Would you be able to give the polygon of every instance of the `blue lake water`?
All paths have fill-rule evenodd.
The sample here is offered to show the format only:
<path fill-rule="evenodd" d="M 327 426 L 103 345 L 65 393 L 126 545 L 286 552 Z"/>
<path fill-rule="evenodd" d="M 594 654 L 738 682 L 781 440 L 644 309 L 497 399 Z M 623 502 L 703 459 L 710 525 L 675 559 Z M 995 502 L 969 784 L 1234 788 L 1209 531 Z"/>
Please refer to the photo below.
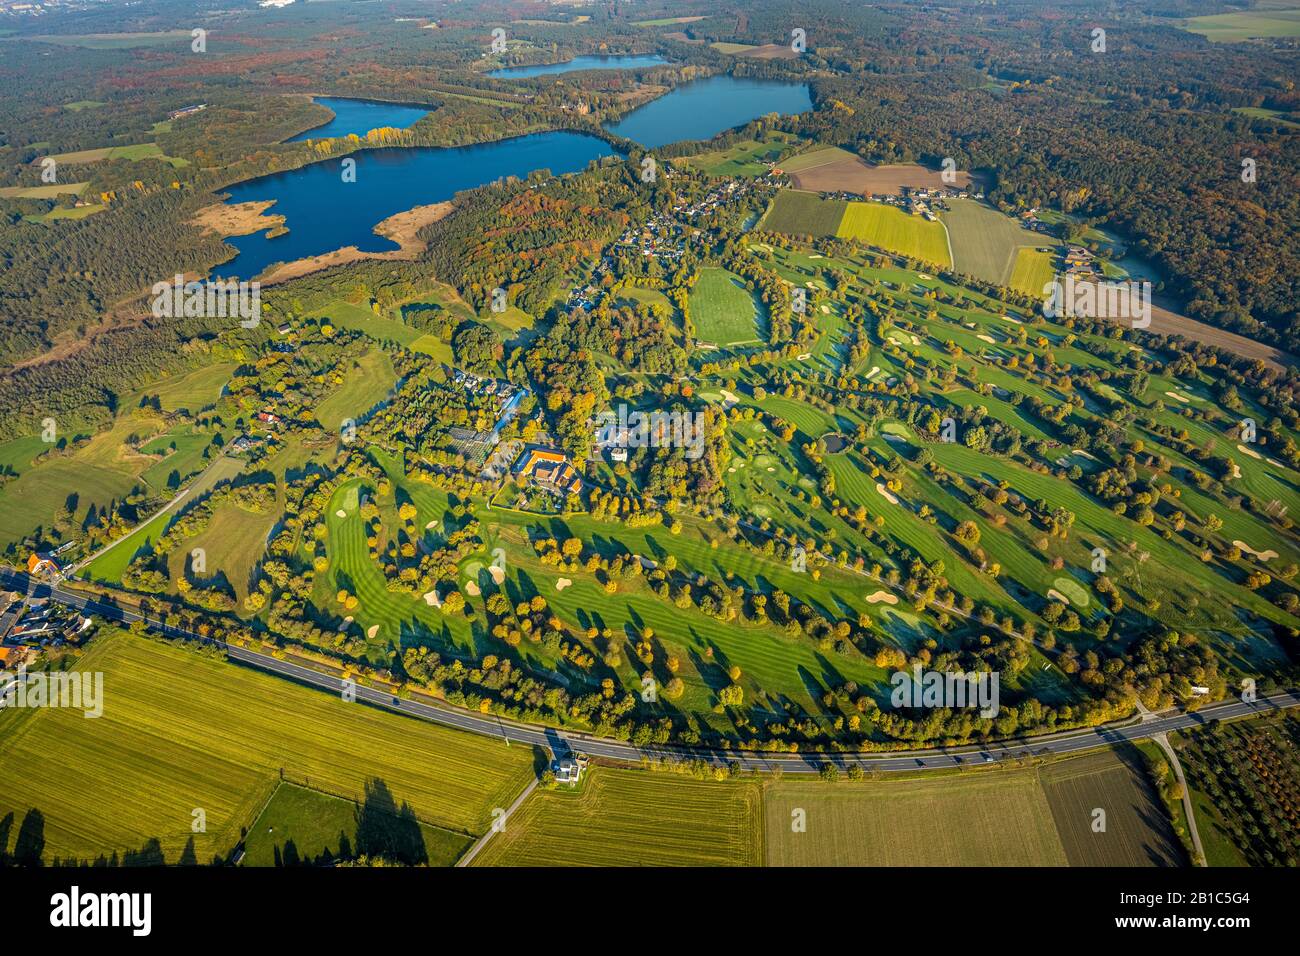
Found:
<path fill-rule="evenodd" d="M 286 216 L 287 234 L 271 240 L 261 233 L 226 240 L 239 251 L 235 258 L 212 270 L 213 277 L 251 279 L 271 265 L 329 252 L 351 245 L 368 252 L 392 251 L 397 245 L 372 231 L 386 217 L 413 207 L 451 199 L 457 193 L 512 175 L 521 177 L 544 168 L 557 176 L 582 170 L 593 160 L 615 154 L 604 140 L 567 130 L 529 135 L 493 143 L 455 148 L 385 148 L 355 152 L 356 182 L 341 181 L 342 159 L 332 159 L 230 186 L 231 202 L 276 200 L 269 213 Z M 608 129 L 650 148 L 684 140 L 706 139 L 768 113 L 795 114 L 812 108 L 808 85 L 722 76 L 687 83 L 639 108 Z M 407 127 L 426 112 L 418 107 L 339 98 L 319 99 L 336 112 L 336 119 L 298 139 L 361 134 L 382 126 Z"/>
<path fill-rule="evenodd" d="M 678 141 L 709 139 L 721 132 L 773 112 L 789 115 L 805 112 L 813 107 L 807 84 L 767 80 L 741 79 L 726 75 L 719 75 L 681 85 L 664 95 L 638 108 L 616 123 L 605 126 L 609 131 L 632 140 L 647 148 L 654 148 Z"/>
<path fill-rule="evenodd" d="M 273 263 L 291 261 L 353 245 L 364 251 L 390 251 L 398 245 L 372 232 L 374 226 L 389 216 L 412 207 L 451 199 L 456 192 L 477 187 L 511 175 L 522 177 L 535 170 L 546 169 L 557 175 L 579 171 L 593 160 L 615 153 L 604 140 L 573 132 L 557 131 L 530 135 L 488 144 L 454 148 L 392 148 L 358 151 L 350 157 L 356 160 L 356 182 L 342 182 L 341 159 L 333 159 L 234 185 L 228 189 L 232 202 L 275 199 L 269 213 L 284 215 L 289 233 L 269 240 L 264 232 L 226 240 L 240 251 L 235 258 L 211 271 L 214 277 L 251 279 Z"/>
<path fill-rule="evenodd" d="M 637 69 L 665 64 L 669 61 L 658 55 L 584 55 L 565 62 L 546 65 L 501 68 L 487 73 L 489 77 L 505 79 L 521 79 L 539 76 L 598 69 Z"/>
<path fill-rule="evenodd" d="M 293 142 L 304 140 L 342 137 L 354 133 L 362 137 L 371 130 L 383 127 L 404 128 L 409 127 L 429 112 L 427 107 L 334 97 L 316 97 L 314 101 L 329 108 L 336 114 L 331 121 L 287 140 Z"/>

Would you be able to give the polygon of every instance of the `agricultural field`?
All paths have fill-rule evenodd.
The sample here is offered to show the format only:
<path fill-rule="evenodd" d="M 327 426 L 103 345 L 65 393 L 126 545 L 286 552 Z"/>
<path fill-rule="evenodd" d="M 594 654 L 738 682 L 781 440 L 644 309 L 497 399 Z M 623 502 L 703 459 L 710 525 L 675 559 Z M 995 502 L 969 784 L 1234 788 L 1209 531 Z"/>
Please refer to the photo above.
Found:
<path fill-rule="evenodd" d="M 192 855 L 201 863 L 229 853 L 279 785 L 280 772 L 296 783 L 350 800 L 364 800 L 367 782 L 381 779 L 398 805 L 408 804 L 419 822 L 470 836 L 490 826 L 492 807 L 507 805 L 534 774 L 531 752 L 355 704 L 278 678 L 120 631 L 98 636 L 75 669 L 103 672 L 103 716 L 89 720 L 77 709 L 4 710 L 0 715 L 0 816 L 14 814 L 13 833 L 34 813 L 44 836 L 44 858 L 88 860 L 144 850 L 156 841 L 154 852 L 175 863 L 192 839 Z M 191 824 L 196 807 L 206 812 L 206 833 L 192 833 Z"/>
<path fill-rule="evenodd" d="M 1044 286 L 1052 282 L 1055 276 L 1054 253 L 1044 252 L 1037 248 L 1021 247 L 1016 250 L 1012 272 L 1008 281 L 1008 287 L 1029 296 L 1042 296 Z"/>
<path fill-rule="evenodd" d="M 191 34 L 189 30 L 171 30 L 167 31 L 123 33 L 107 33 L 68 35 L 47 35 L 27 37 L 25 40 L 93 50 L 121 50 L 181 44 L 190 44 Z"/>
<path fill-rule="evenodd" d="M 1163 811 L 1142 774 L 1109 750 L 1045 763 L 896 780 L 888 777 L 866 783 L 781 780 L 764 787 L 765 842 L 769 866 L 1171 866 L 1184 862 Z M 1092 809 L 1107 809 L 1106 833 L 1092 832 Z"/>
<path fill-rule="evenodd" d="M 137 161 L 147 159 L 158 159 L 168 163 L 177 168 L 188 166 L 189 162 L 183 159 L 165 155 L 156 143 L 150 142 L 139 144 L 120 146 L 104 147 L 54 155 L 48 158 L 55 160 L 59 164 L 76 165 L 91 164 L 108 160 L 121 160 Z"/>
<path fill-rule="evenodd" d="M 1043 266 L 1039 257 L 1020 259 L 1021 250 L 1054 247 L 1059 243 L 1050 236 L 1025 229 L 1014 220 L 995 209 L 973 200 L 949 199 L 950 210 L 940 214 L 950 237 L 954 265 L 957 271 L 991 282 L 1007 286 L 1017 277 L 1026 285 L 1015 287 L 1020 291 L 1026 291 L 1030 282 L 1042 273 Z M 1041 294 L 1040 282 L 1035 294 Z"/>
<path fill-rule="evenodd" d="M 1300 859 L 1300 841 L 1295 822 L 1295 801 L 1300 788 L 1300 722 L 1292 713 L 1261 720 L 1214 725 L 1178 734 L 1175 745 L 1185 770 L 1209 866 L 1296 866 Z"/>
<path fill-rule="evenodd" d="M 953 183 L 944 183 L 940 172 L 915 164 L 870 165 L 854 154 L 835 146 L 801 154 L 781 163 L 781 170 L 790 175 L 793 184 L 799 189 L 821 192 L 853 192 L 864 196 L 885 195 L 901 195 L 904 187 L 944 188 L 948 186 L 967 187 L 972 183 L 971 173 L 959 170 Z"/>
<path fill-rule="evenodd" d="M 699 280 L 691 292 L 689 306 L 698 337 L 704 341 L 723 346 L 757 341 L 760 335 L 759 322 L 759 307 L 753 295 L 740 278 L 721 268 L 706 268 L 701 271 Z"/>
<path fill-rule="evenodd" d="M 538 790 L 508 820 L 506 826 L 473 861 L 475 866 L 752 866 L 763 864 L 759 785 L 741 781 L 702 781 L 674 774 L 600 767 L 591 770 L 577 792 Z"/>
<path fill-rule="evenodd" d="M 932 222 L 890 205 L 869 202 L 848 204 L 837 230 L 837 235 L 930 263 L 943 266 L 952 265 L 946 230 L 941 222 Z"/>
<path fill-rule="evenodd" d="M 757 228 L 772 232 L 817 237 L 836 235 L 848 204 L 839 200 L 824 200 L 815 193 L 784 189 L 779 192 Z"/>
<path fill-rule="evenodd" d="M 67 194 L 80 195 L 89 183 L 86 182 L 76 182 L 72 183 L 62 183 L 27 187 L 17 186 L 0 188 L 0 198 L 15 198 L 50 199 Z"/>
<path fill-rule="evenodd" d="M 1182 28 L 1202 35 L 1213 42 L 1238 42 L 1256 38 L 1295 37 L 1300 36 L 1300 7 L 1288 7 L 1283 4 L 1261 6 L 1257 9 L 1220 14 L 1192 17 L 1181 21 Z"/>

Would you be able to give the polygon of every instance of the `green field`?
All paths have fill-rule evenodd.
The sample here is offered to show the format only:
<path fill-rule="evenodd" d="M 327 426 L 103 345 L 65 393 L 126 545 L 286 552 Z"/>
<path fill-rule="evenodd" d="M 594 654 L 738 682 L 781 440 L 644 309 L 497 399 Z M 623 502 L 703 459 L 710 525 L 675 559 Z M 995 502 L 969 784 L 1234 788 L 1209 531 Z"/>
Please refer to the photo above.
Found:
<path fill-rule="evenodd" d="M 49 157 L 58 163 L 72 165 L 97 163 L 102 161 L 121 159 L 135 161 L 146 159 L 160 159 L 178 168 L 190 165 L 188 161 L 180 158 L 165 155 L 156 143 L 152 142 L 125 146 L 104 147 L 53 155 Z"/>
<path fill-rule="evenodd" d="M 1235 42 L 1255 38 L 1300 37 L 1300 8 L 1262 8 L 1254 10 L 1187 18 L 1180 23 L 1186 30 L 1200 34 L 1215 42 Z"/>
<path fill-rule="evenodd" d="M 34 810 L 42 816 L 45 856 L 89 860 L 101 855 L 137 850 L 156 837 L 167 861 L 174 862 L 192 836 L 199 862 L 230 851 L 275 789 L 281 768 L 295 783 L 360 800 L 367 780 L 382 779 L 398 803 L 409 803 L 420 821 L 468 834 L 481 833 L 490 825 L 492 808 L 508 805 L 534 773 L 532 752 L 394 715 L 267 675 L 131 635 L 116 633 L 98 639 L 76 669 L 103 672 L 103 716 L 92 720 L 73 709 L 7 710 L 0 712 L 0 817 L 12 811 L 18 825 Z M 191 832 L 194 808 L 206 813 L 206 833 Z"/>
<path fill-rule="evenodd" d="M 134 393 L 127 402 L 131 405 L 137 405 L 144 396 L 157 396 L 162 409 L 169 412 L 184 408 L 192 414 L 217 401 L 236 367 L 235 362 L 218 362 L 188 371 L 171 375 Z"/>
<path fill-rule="evenodd" d="M 110 583 L 119 583 L 133 557 L 163 534 L 175 513 L 175 508 L 160 511 L 114 542 L 83 569 L 83 573 L 89 580 Z M 206 470 L 188 486 L 189 490 L 179 507 L 196 499 L 222 481 L 232 478 L 243 470 L 243 463 L 238 459 L 223 456 L 214 460 Z"/>
<path fill-rule="evenodd" d="M 469 836 L 417 822 L 413 825 L 401 818 L 398 806 L 383 806 L 383 790 L 364 801 L 349 800 L 283 782 L 248 831 L 241 865 L 262 867 L 321 861 L 341 856 L 371 855 L 378 844 L 397 848 L 409 862 L 426 862 L 432 866 L 451 866 L 473 842 Z M 358 831 L 362 833 L 359 846 Z"/>
<path fill-rule="evenodd" d="M 773 232 L 818 237 L 837 235 L 848 204 L 843 201 L 823 199 L 819 194 L 790 189 L 781 189 L 777 195 L 757 228 Z"/>
<path fill-rule="evenodd" d="M 442 341 L 436 336 L 406 324 L 392 314 L 378 315 L 371 310 L 342 300 L 338 300 L 311 315 L 329 322 L 338 327 L 359 331 L 381 343 L 387 341 L 395 342 L 413 351 L 428 355 L 433 360 L 450 364 L 454 362 L 450 344 Z"/>
<path fill-rule="evenodd" d="M 933 222 L 890 205 L 870 202 L 854 202 L 848 204 L 837 230 L 839 237 L 850 239 L 937 265 L 948 266 L 952 264 L 945 227 L 941 222 Z"/>
<path fill-rule="evenodd" d="M 67 194 L 80 195 L 88 184 L 87 182 L 78 182 L 26 187 L 17 186 L 0 188 L 0 198 L 17 198 L 48 199 Z"/>
<path fill-rule="evenodd" d="M 476 866 L 753 866 L 762 864 L 762 836 L 759 826 L 760 789 L 755 783 L 735 781 L 705 782 L 674 774 L 594 767 L 576 792 L 538 791 L 507 820 L 506 826 L 473 861 Z"/>
<path fill-rule="evenodd" d="M 702 340 L 722 346 L 758 341 L 758 308 L 753 295 L 740 278 L 727 270 L 715 267 L 701 269 L 700 278 L 690 294 L 689 306 L 698 337 Z"/>
<path fill-rule="evenodd" d="M 88 34 L 78 35 L 46 35 L 27 37 L 23 39 L 36 42 L 98 50 L 118 50 L 160 46 L 184 43 L 188 45 L 191 38 L 190 30 L 172 30 L 153 32 Z"/>
<path fill-rule="evenodd" d="M 1012 218 L 991 207 L 974 200 L 949 199 L 950 210 L 939 214 L 949 232 L 955 267 L 958 271 L 1003 286 L 1011 284 L 1013 274 L 1019 265 L 1018 254 L 1022 247 L 1038 248 L 1058 245 L 1057 241 L 1050 236 L 1025 229 Z M 1020 277 L 1027 282 L 1040 273 L 1041 265 L 1027 259 Z M 1035 294 L 1041 293 L 1041 282 Z"/>
<path fill-rule="evenodd" d="M 783 142 L 759 142 L 751 140 L 744 140 L 725 149 L 705 152 L 679 160 L 709 176 L 718 177 L 738 177 L 749 178 L 766 175 L 769 170 L 768 164 L 777 162 L 789 147 Z"/>
<path fill-rule="evenodd" d="M 1013 290 L 1035 297 L 1043 295 L 1043 287 L 1054 280 L 1054 254 L 1040 251 L 1036 248 L 1020 247 L 1016 251 L 1012 272 L 1007 284 Z"/>
<path fill-rule="evenodd" d="M 397 379 L 391 359 L 386 351 L 372 348 L 355 361 L 351 368 L 340 371 L 337 386 L 315 409 L 315 417 L 327 431 L 337 431 L 345 420 L 358 421 L 388 394 Z"/>

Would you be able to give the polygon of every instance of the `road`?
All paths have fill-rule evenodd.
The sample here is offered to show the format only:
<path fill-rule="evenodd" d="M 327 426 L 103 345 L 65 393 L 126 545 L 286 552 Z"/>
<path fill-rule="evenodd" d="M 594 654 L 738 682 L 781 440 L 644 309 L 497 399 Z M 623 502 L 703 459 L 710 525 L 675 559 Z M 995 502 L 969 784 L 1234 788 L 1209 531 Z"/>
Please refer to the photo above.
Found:
<path fill-rule="evenodd" d="M 1195 727 L 1214 719 L 1229 719 L 1300 706 L 1300 693 L 1294 690 L 1272 694 L 1249 703 L 1234 699 L 1209 705 L 1194 713 L 1174 712 L 1146 720 L 962 747 L 888 752 L 780 754 L 737 750 L 638 747 L 621 741 L 521 723 L 437 704 L 400 697 L 358 684 L 354 689 L 356 700 L 449 727 L 554 751 L 557 747 L 608 760 L 636 764 L 646 759 L 702 759 L 718 767 L 737 762 L 743 770 L 817 773 L 828 762 L 844 770 L 853 765 L 885 772 L 951 768 L 1025 756 L 1074 753 Z M 169 637 L 182 637 L 207 643 L 222 643 L 142 616 L 135 611 L 94 600 L 61 586 L 33 582 L 27 574 L 0 568 L 0 586 L 47 597 L 81 612 L 128 624 L 140 620 Z M 342 696 L 344 679 L 235 645 L 221 644 L 231 660 Z"/>

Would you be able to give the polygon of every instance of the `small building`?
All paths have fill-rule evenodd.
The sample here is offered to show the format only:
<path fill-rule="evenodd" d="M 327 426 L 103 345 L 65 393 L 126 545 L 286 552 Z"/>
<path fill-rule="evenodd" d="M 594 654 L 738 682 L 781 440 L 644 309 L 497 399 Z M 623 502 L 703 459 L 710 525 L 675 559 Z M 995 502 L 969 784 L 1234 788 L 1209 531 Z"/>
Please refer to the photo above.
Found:
<path fill-rule="evenodd" d="M 30 554 L 27 563 L 27 574 L 36 577 L 48 577 L 52 578 L 61 576 L 61 569 L 50 553 Z"/>

